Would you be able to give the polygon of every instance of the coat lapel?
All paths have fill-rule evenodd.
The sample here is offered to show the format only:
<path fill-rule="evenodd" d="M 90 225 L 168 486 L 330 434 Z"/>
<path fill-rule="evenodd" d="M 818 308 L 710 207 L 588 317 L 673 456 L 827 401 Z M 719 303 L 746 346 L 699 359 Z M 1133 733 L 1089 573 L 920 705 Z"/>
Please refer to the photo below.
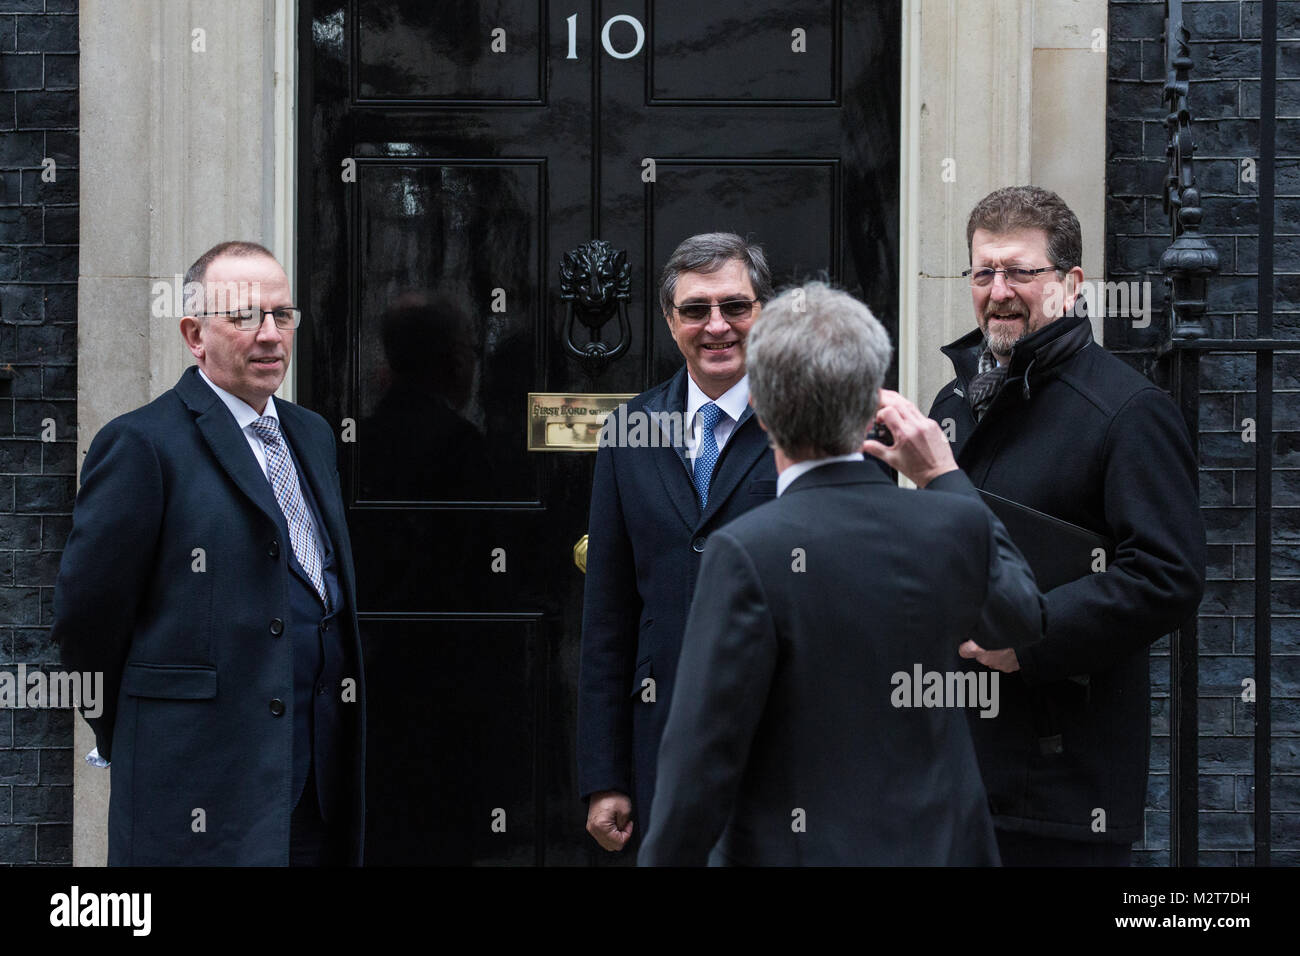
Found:
<path fill-rule="evenodd" d="M 298 465 L 314 496 L 335 553 L 341 552 L 341 544 L 347 539 L 341 535 L 344 518 L 339 509 L 340 501 L 331 478 L 337 467 L 336 462 L 322 459 L 320 446 L 312 441 L 302 409 L 286 401 L 278 401 L 277 407 L 283 431 L 295 454 Z"/>
<path fill-rule="evenodd" d="M 327 489 L 324 485 L 325 476 L 317 456 L 317 450 L 311 442 L 304 423 L 299 416 L 297 407 L 286 401 L 276 402 L 282 430 L 294 453 L 296 461 L 316 500 L 317 506 L 333 540 L 334 519 L 332 504 L 332 488 Z"/>
<path fill-rule="evenodd" d="M 276 403 L 283 431 L 295 453 L 298 464 L 314 496 L 332 546 L 344 595 L 355 594 L 355 577 L 347 528 L 341 497 L 333 482 L 333 476 L 337 471 L 337 463 L 331 456 L 332 446 L 326 447 L 312 440 L 306 416 L 303 409 L 292 403 L 282 401 Z"/>
<path fill-rule="evenodd" d="M 702 515 L 693 479 L 693 463 L 687 456 L 684 444 L 671 444 L 665 433 L 661 432 L 661 443 L 671 445 L 671 450 L 660 448 L 654 456 L 657 468 L 666 491 L 683 521 L 692 531 L 708 522 L 728 499 L 754 464 L 769 448 L 767 437 L 754 418 L 752 408 L 747 406 L 731 435 L 722 449 L 711 480 L 708 504 Z M 684 365 L 669 382 L 667 389 L 646 401 L 645 411 L 657 413 L 671 411 L 685 415 L 687 393 L 687 371 Z M 684 422 L 683 429 L 689 429 L 692 423 Z"/>
<path fill-rule="evenodd" d="M 707 506 L 700 520 L 701 525 L 709 521 L 735 491 L 743 478 L 763 453 L 770 453 L 767 435 L 762 429 L 753 415 L 752 407 L 747 407 L 723 448 L 711 480 Z"/>
<path fill-rule="evenodd" d="M 692 478 L 692 464 L 686 456 L 685 442 L 688 435 L 674 436 L 662 430 L 659 437 L 660 447 L 647 449 L 653 458 L 666 494 L 687 527 L 693 530 L 697 525 L 699 517 L 699 504 Z M 684 365 L 669 382 L 667 389 L 649 397 L 643 407 L 645 412 L 652 414 L 671 412 L 684 415 L 686 403 L 686 370 Z M 681 437 L 681 442 L 672 442 L 673 437 Z M 684 430 L 690 423 L 683 423 Z"/>
<path fill-rule="evenodd" d="M 270 484 L 249 447 L 247 441 L 232 415 L 214 391 L 199 378 L 197 366 L 191 366 L 182 375 L 175 388 L 184 403 L 196 416 L 195 422 L 218 462 L 243 493 L 279 527 L 284 530 L 287 526 Z"/>

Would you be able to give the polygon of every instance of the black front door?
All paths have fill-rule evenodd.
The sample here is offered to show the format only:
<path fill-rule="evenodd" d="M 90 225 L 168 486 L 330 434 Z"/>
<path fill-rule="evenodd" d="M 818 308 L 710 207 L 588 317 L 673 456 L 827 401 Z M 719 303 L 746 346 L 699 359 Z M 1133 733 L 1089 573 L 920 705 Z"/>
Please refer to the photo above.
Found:
<path fill-rule="evenodd" d="M 863 297 L 892 332 L 897 329 L 899 4 L 803 0 L 551 0 L 304 0 L 300 28 L 298 295 L 307 310 L 298 359 L 299 399 L 337 425 L 340 468 L 353 537 L 369 692 L 368 863 L 585 863 L 605 856 L 584 832 L 585 809 L 576 798 L 574 743 L 583 577 L 573 561 L 573 545 L 585 533 L 593 454 L 527 451 L 528 392 L 637 393 L 673 373 L 682 361 L 656 305 L 657 271 L 678 242 L 692 233 L 732 230 L 763 243 L 779 283 L 823 275 Z M 594 238 L 626 251 L 631 274 L 631 348 L 602 371 L 586 367 L 565 349 L 558 272 L 562 254 Z"/>

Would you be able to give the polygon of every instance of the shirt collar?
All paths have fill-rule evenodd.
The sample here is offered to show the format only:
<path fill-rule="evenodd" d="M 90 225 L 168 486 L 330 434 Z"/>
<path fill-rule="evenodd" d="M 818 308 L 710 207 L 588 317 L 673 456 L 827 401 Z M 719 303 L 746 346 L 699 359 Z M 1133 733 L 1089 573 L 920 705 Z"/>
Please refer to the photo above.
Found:
<path fill-rule="evenodd" d="M 713 402 L 734 422 L 738 422 L 748 404 L 749 397 L 748 376 L 744 375 L 738 382 L 716 399 L 709 399 L 687 372 L 688 390 L 686 409 L 686 424 L 688 429 L 694 429 L 695 415 L 704 404 Z"/>
<path fill-rule="evenodd" d="M 265 410 L 261 415 L 243 400 L 213 383 L 200 367 L 199 374 L 202 378 L 218 395 L 234 417 L 241 430 L 249 427 L 251 423 L 264 416 L 274 418 L 278 421 L 278 413 L 276 409 L 273 396 L 268 396 Z"/>
<path fill-rule="evenodd" d="M 860 451 L 844 455 L 805 460 L 791 465 L 781 472 L 777 479 L 776 496 L 780 497 L 785 490 L 798 478 L 817 467 L 832 463 L 864 460 L 864 455 Z"/>

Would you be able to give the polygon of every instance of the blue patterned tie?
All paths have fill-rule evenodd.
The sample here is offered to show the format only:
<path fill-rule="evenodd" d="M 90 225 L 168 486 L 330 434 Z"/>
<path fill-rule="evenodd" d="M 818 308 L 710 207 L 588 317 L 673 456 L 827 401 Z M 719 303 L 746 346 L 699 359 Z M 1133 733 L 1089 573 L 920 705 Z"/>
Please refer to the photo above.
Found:
<path fill-rule="evenodd" d="M 288 526 L 292 549 L 300 565 L 328 609 L 329 603 L 323 579 L 320 555 L 305 501 L 300 486 L 297 473 L 282 437 L 278 420 L 270 416 L 263 416 L 252 422 L 252 427 L 262 440 L 265 448 L 270 482 Z"/>
<path fill-rule="evenodd" d="M 722 413 L 717 405 L 711 402 L 700 407 L 698 414 L 700 425 L 700 438 L 693 470 L 693 480 L 699 496 L 702 509 L 706 508 L 711 477 L 719 455 L 719 450 L 714 432 Z"/>

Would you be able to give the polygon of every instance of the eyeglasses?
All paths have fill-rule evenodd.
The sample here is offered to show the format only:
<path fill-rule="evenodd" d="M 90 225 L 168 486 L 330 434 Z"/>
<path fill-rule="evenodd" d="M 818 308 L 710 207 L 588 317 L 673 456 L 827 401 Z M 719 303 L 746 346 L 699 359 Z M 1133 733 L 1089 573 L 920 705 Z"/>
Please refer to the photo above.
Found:
<path fill-rule="evenodd" d="M 300 308 L 281 308 L 273 310 L 243 309 L 219 312 L 195 313 L 196 316 L 221 316 L 227 318 L 239 331 L 255 331 L 261 328 L 266 315 L 271 315 L 277 329 L 284 330 L 296 329 L 300 325 L 303 313 Z"/>
<path fill-rule="evenodd" d="M 707 321 L 715 307 L 725 319 L 729 321 L 744 318 L 752 314 L 753 306 L 757 300 L 751 299 L 734 299 L 714 304 L 706 303 L 700 303 L 674 304 L 674 308 L 683 321 L 693 324 Z"/>
<path fill-rule="evenodd" d="M 972 285 L 982 287 L 990 285 L 993 281 L 996 274 L 1000 272 L 1004 275 L 1007 282 L 1021 285 L 1030 283 L 1037 275 L 1050 271 L 1054 271 L 1057 267 L 1051 265 L 1040 268 L 1032 269 L 1013 267 L 1002 269 L 981 268 L 977 270 L 969 269 L 962 272 L 960 276 L 969 278 Z"/>

